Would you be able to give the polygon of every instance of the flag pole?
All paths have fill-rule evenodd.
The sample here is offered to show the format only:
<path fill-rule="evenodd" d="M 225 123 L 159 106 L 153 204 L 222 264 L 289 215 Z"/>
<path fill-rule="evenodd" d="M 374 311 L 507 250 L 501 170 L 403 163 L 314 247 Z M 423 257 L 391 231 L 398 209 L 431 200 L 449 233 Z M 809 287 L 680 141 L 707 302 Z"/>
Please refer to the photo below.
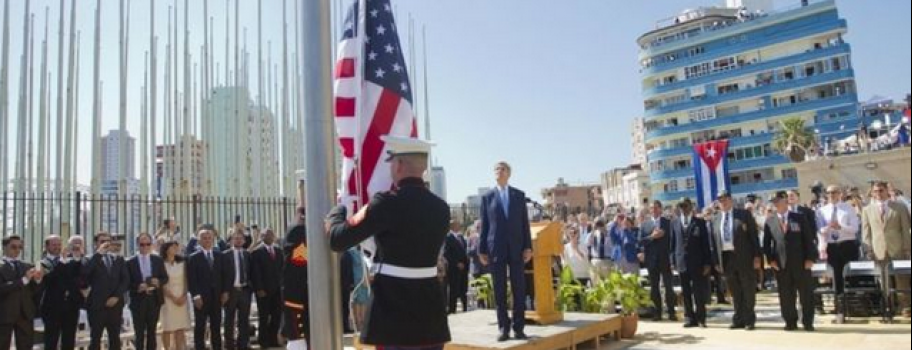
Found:
<path fill-rule="evenodd" d="M 57 103 L 56 107 L 57 115 L 56 129 L 59 136 L 64 129 L 64 105 L 63 101 L 64 95 L 64 56 L 65 10 L 65 5 L 64 0 L 60 0 L 60 9 L 58 29 L 58 43 L 57 96 Z M 56 144 L 56 160 L 55 171 L 56 175 L 55 180 L 55 187 L 56 191 L 61 192 L 64 190 L 63 185 L 63 180 L 64 176 L 63 171 L 64 158 L 65 149 L 64 151 L 65 138 L 57 137 Z"/>
<path fill-rule="evenodd" d="M 38 154 L 36 180 L 36 192 L 41 193 L 46 193 L 46 158 L 47 152 L 46 143 L 48 132 L 47 133 L 48 107 L 47 101 L 48 89 L 48 36 L 49 8 L 46 6 L 45 21 L 45 28 L 44 39 L 42 45 L 42 55 L 40 79 L 39 122 Z M 43 238 L 45 223 L 44 217 L 45 207 L 44 203 L 40 203 L 38 207 L 38 228 L 35 232 Z"/>
<path fill-rule="evenodd" d="M 9 46 L 10 26 L 9 6 L 10 0 L 4 1 L 3 24 L 2 51 L 2 59 L 0 59 L 0 139 L 2 139 L 0 146 L 0 182 L 0 192 L 6 194 L 9 185 L 8 162 L 10 140 L 8 131 L 9 125 L 9 84 L 8 80 L 9 74 Z M 5 221 L 3 225 L 4 231 L 6 227 Z"/>
<path fill-rule="evenodd" d="M 306 158 L 306 194 L 307 212 L 306 221 L 311 271 L 308 282 L 310 287 L 309 299 L 312 349 L 342 350 L 341 315 L 341 299 L 339 291 L 339 269 L 337 255 L 330 250 L 328 239 L 324 233 L 324 213 L 329 212 L 335 202 L 335 169 L 333 139 L 333 106 L 330 20 L 331 20 L 330 0 L 302 1 L 302 22 L 304 31 L 303 60 L 303 69 L 306 94 L 304 104 L 306 111 L 304 122 L 307 140 L 311 146 Z"/>

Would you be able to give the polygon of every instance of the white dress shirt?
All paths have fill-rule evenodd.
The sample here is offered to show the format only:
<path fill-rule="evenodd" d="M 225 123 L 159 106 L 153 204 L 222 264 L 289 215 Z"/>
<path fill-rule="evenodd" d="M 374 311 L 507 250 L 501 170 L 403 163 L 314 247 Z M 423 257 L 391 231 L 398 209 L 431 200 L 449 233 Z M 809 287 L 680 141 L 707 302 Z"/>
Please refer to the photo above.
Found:
<path fill-rule="evenodd" d="M 722 251 L 735 251 L 734 240 L 734 233 L 735 229 L 734 224 L 734 216 L 733 211 L 728 211 L 721 214 L 720 227 L 722 246 Z M 728 233 L 730 237 L 726 237 L 726 233 Z"/>
<path fill-rule="evenodd" d="M 829 243 L 837 243 L 857 240 L 857 234 L 860 228 L 860 222 L 858 214 L 852 206 L 844 202 L 829 204 L 821 208 L 817 212 L 817 217 L 820 239 Z M 838 231 L 829 227 L 834 220 L 841 227 Z"/>

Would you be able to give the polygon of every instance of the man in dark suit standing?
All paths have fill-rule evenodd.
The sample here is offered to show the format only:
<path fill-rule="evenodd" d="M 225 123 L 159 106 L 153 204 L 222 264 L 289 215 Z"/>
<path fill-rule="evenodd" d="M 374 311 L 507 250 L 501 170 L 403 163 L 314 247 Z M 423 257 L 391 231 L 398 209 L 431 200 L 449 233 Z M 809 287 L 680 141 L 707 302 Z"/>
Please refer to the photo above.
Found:
<path fill-rule="evenodd" d="M 469 262 L 467 250 L 467 242 L 460 233 L 461 227 L 460 222 L 454 221 L 450 225 L 450 231 L 447 236 L 445 243 L 445 249 L 444 256 L 447 261 L 448 303 L 448 312 L 454 315 L 457 311 L 457 303 L 461 300 L 463 307 L 463 312 L 467 312 L 468 270 Z"/>
<path fill-rule="evenodd" d="M 694 216 L 693 205 L 689 199 L 685 199 L 679 205 L 681 216 L 675 219 L 672 224 L 673 237 L 672 242 L 672 249 L 674 256 L 672 263 L 674 269 L 678 271 L 681 279 L 686 321 L 684 327 L 689 328 L 699 327 L 706 328 L 706 306 L 709 292 L 708 277 L 712 268 L 712 260 L 709 228 L 704 220 Z"/>
<path fill-rule="evenodd" d="M 84 303 L 84 298 L 81 292 L 81 280 L 80 275 L 83 253 L 83 240 L 81 236 L 71 236 L 69 247 L 70 254 L 63 254 L 61 237 L 55 235 L 45 238 L 45 257 L 41 260 L 42 267 L 47 272 L 41 282 L 38 300 L 41 317 L 45 326 L 44 339 L 44 349 L 73 349 L 75 345 L 76 330 L 79 311 Z"/>
<path fill-rule="evenodd" d="M 57 349 L 61 342 L 62 326 L 62 312 L 65 302 L 67 290 L 65 286 L 66 271 L 62 255 L 62 239 L 56 235 L 50 235 L 44 241 L 44 256 L 40 263 L 46 274 L 41 282 L 38 300 L 40 314 L 45 328 L 43 337 L 45 349 Z"/>
<path fill-rule="evenodd" d="M 97 252 L 85 264 L 82 271 L 87 285 L 91 290 L 87 300 L 87 308 L 90 327 L 90 350 L 101 350 L 101 342 L 103 334 L 107 331 L 108 337 L 108 349 L 117 350 L 121 348 L 120 336 L 123 320 L 124 297 L 129 288 L 129 275 L 125 260 L 119 255 L 122 244 L 121 238 L 102 232 L 95 236 L 95 246 L 98 247 Z"/>
<path fill-rule="evenodd" d="M 678 321 L 675 310 L 676 298 L 672 277 L 671 264 L 671 221 L 663 216 L 664 207 L 660 201 L 654 201 L 651 206 L 650 216 L 641 224 L 642 244 L 643 254 L 642 258 L 649 275 L 651 290 L 651 296 L 654 306 L 654 314 L 653 321 L 662 321 L 662 290 L 659 283 L 664 286 L 666 310 L 670 321 Z"/>
<path fill-rule="evenodd" d="M 162 257 L 152 254 L 152 236 L 147 233 L 142 233 L 136 238 L 140 253 L 128 261 L 128 265 L 130 277 L 130 306 L 135 332 L 136 350 L 157 350 L 156 332 L 161 310 L 164 300 L 162 288 L 169 281 Z"/>
<path fill-rule="evenodd" d="M 212 225 L 203 225 L 198 231 L 197 236 L 200 248 L 190 256 L 187 265 L 187 274 L 188 289 L 192 297 L 194 308 L 194 344 L 196 350 L 206 350 L 206 328 L 208 323 L 211 349 L 222 349 L 221 330 L 221 306 L 227 301 L 220 298 L 223 288 L 222 274 L 223 256 L 213 250 L 216 236 L 215 229 Z"/>
<path fill-rule="evenodd" d="M 262 348 L 279 347 L 278 334 L 281 324 L 282 302 L 281 294 L 282 286 L 282 270 L 284 255 L 281 249 L 275 245 L 276 233 L 270 228 L 265 228 L 262 238 L 264 243 L 251 254 L 251 283 L 256 295 L 258 310 L 258 342 Z"/>
<path fill-rule="evenodd" d="M 512 171 L 509 164 L 500 161 L 495 168 L 497 188 L 483 196 L 480 213 L 482 223 L 479 253 L 482 264 L 489 265 L 494 284 L 498 323 L 500 334 L 497 341 L 501 342 L 509 340 L 511 325 L 516 339 L 523 340 L 527 339 L 524 329 L 525 325 L 526 288 L 525 283 L 525 264 L 532 259 L 531 229 L 526 206 L 526 196 L 522 191 L 508 186 Z M 512 288 L 513 300 L 513 315 L 512 323 L 507 312 L 507 285 L 508 277 Z"/>
<path fill-rule="evenodd" d="M 40 297 L 40 313 L 45 326 L 44 343 L 45 349 L 59 349 L 70 350 L 75 348 L 76 332 L 80 310 L 84 307 L 85 299 L 82 293 L 85 284 L 81 276 L 84 255 L 84 239 L 80 236 L 71 236 L 66 252 L 61 252 L 60 248 L 62 244 L 58 235 L 48 237 L 45 241 L 46 256 L 41 263 L 48 272 L 42 279 Z"/>
<path fill-rule="evenodd" d="M 233 350 L 245 350 L 249 349 L 250 324 L 249 319 L 251 300 L 250 269 L 251 255 L 244 247 L 247 237 L 242 229 L 234 229 L 230 235 L 231 249 L 222 252 L 223 256 L 222 272 L 223 290 L 221 297 L 224 305 L 224 344 L 226 349 Z"/>
<path fill-rule="evenodd" d="M 804 230 L 808 230 L 815 233 L 814 238 L 815 246 L 818 239 L 816 233 L 817 231 L 818 233 L 816 208 L 810 208 L 802 204 L 800 193 L 796 190 L 791 190 L 786 192 L 789 210 L 790 212 L 799 214 L 803 217 Z"/>
<path fill-rule="evenodd" d="M 741 209 L 734 208 L 734 202 L 729 192 L 721 192 L 718 197 L 720 209 L 713 226 L 713 248 L 716 269 L 724 274 L 725 278 L 733 299 L 735 311 L 730 329 L 744 329 L 751 331 L 755 329 L 756 317 L 755 309 L 757 277 L 756 272 L 760 267 L 762 252 L 760 244 L 758 228 L 752 213 Z"/>
<path fill-rule="evenodd" d="M 15 333 L 17 350 L 32 350 L 34 336 L 33 323 L 36 312 L 35 299 L 43 273 L 41 269 L 19 260 L 19 256 L 24 249 L 24 243 L 19 236 L 10 236 L 2 239 L 3 258 L 0 262 L 0 349 L 11 349 L 12 337 Z"/>
<path fill-rule="evenodd" d="M 783 192 L 776 195 L 773 200 L 776 211 L 774 215 L 767 220 L 765 227 L 764 249 L 771 267 L 777 275 L 779 291 L 779 297 L 782 315 L 786 323 L 785 331 L 794 331 L 798 329 L 798 314 L 796 306 L 796 298 L 800 296 L 803 316 L 801 320 L 806 331 L 814 332 L 814 312 L 813 280 L 811 270 L 818 256 L 818 252 L 815 239 L 816 232 L 808 228 L 812 226 L 806 223 L 806 215 L 789 211 L 788 195 Z"/>

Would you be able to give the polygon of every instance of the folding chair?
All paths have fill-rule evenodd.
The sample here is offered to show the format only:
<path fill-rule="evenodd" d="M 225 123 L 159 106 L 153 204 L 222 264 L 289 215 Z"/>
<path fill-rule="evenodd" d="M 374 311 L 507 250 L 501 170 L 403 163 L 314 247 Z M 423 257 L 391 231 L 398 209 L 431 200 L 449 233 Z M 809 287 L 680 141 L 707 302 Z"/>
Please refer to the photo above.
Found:
<path fill-rule="evenodd" d="M 865 262 L 854 262 L 847 264 L 844 270 L 844 275 L 847 282 L 845 288 L 845 292 L 842 296 L 842 306 L 845 312 L 845 317 L 849 317 L 850 312 L 849 295 L 861 295 L 861 300 L 867 300 L 866 296 L 871 295 L 877 296 L 879 302 L 880 313 L 882 317 L 885 315 L 883 290 L 876 281 L 881 277 L 881 271 L 873 261 Z M 875 282 L 869 285 L 862 284 L 848 283 L 850 278 L 858 279 L 859 278 L 866 278 L 873 279 Z M 870 303 L 860 306 L 865 308 L 870 309 Z"/>
<path fill-rule="evenodd" d="M 835 300 L 836 293 L 835 286 L 835 281 L 832 279 L 834 274 L 832 269 L 827 263 L 817 263 L 812 268 L 812 278 L 817 282 L 814 291 L 815 300 L 820 300 L 821 304 L 820 310 L 823 310 L 824 306 L 824 297 L 830 297 L 834 298 L 834 307 L 839 314 L 838 304 Z M 824 278 L 829 278 L 832 282 L 828 285 L 820 285 L 819 280 Z"/>
<path fill-rule="evenodd" d="M 889 276 L 893 277 L 908 276 L 912 276 L 912 261 L 908 260 L 902 261 L 893 261 L 889 267 Z M 889 314 L 891 318 L 896 316 L 898 313 L 894 311 L 895 305 L 894 299 L 898 295 L 905 295 L 907 296 L 912 295 L 912 291 L 908 289 L 898 289 L 894 282 L 889 290 L 890 291 L 889 302 L 888 306 L 890 310 Z"/>

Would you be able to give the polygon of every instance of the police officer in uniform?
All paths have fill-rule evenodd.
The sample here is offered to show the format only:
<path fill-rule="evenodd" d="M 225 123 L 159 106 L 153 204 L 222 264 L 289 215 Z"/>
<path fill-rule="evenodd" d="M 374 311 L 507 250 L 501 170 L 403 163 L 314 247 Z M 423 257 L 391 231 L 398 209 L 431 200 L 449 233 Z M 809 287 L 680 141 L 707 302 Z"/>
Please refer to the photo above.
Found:
<path fill-rule="evenodd" d="M 438 255 L 449 230 L 450 212 L 447 203 L 428 190 L 422 177 L 426 170 L 430 143 L 415 139 L 384 137 L 390 155 L 389 162 L 396 190 L 376 194 L 371 203 L 348 220 L 345 206 L 337 208 L 329 215 L 328 221 L 331 248 L 338 252 L 344 251 L 371 237 L 375 240 L 377 248 L 374 280 L 372 285 L 373 297 L 361 337 L 362 343 L 387 350 L 409 349 L 414 350 L 442 350 L 445 344 L 451 340 L 444 300 L 437 274 Z"/>
<path fill-rule="evenodd" d="M 309 295 L 308 282 L 308 254 L 304 216 L 304 210 L 302 206 L 297 210 L 298 220 L 289 230 L 286 236 L 284 246 L 284 253 L 285 259 L 283 271 L 283 336 L 288 340 L 287 349 L 292 350 L 305 350 L 309 348 L 308 344 L 310 332 L 309 311 L 307 305 Z"/>

